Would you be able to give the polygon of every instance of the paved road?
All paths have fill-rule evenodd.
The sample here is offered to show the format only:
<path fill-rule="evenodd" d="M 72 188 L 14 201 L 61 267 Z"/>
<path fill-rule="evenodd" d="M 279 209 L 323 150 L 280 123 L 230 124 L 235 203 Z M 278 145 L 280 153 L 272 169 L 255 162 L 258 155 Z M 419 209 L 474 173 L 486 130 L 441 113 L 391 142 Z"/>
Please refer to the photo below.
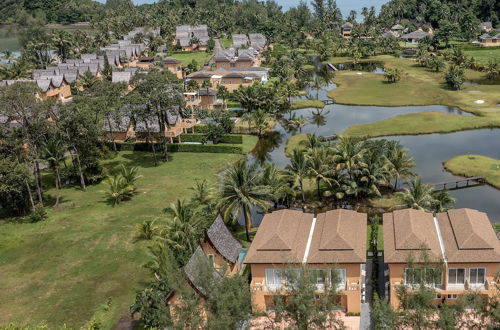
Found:
<path fill-rule="evenodd" d="M 365 273 L 366 271 L 365 282 L 365 302 L 361 304 L 360 327 L 361 330 L 371 330 L 371 312 L 372 290 L 371 280 L 372 268 L 372 260 L 368 259 L 366 264 Z"/>

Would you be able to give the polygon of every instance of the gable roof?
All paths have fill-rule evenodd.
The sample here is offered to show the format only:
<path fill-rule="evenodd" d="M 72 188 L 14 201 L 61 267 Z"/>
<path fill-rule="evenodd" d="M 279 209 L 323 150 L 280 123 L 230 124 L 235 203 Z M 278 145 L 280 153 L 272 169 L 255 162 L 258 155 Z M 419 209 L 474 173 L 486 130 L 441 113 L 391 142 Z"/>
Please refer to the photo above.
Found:
<path fill-rule="evenodd" d="M 182 62 L 174 58 L 170 57 L 167 57 L 163 59 L 163 63 L 168 64 L 178 64 Z"/>
<path fill-rule="evenodd" d="M 386 213 L 383 215 L 384 235 L 384 262 L 389 263 L 406 263 L 409 255 L 413 253 L 415 255 L 424 248 L 430 257 L 435 259 L 439 259 L 443 258 L 433 215 L 424 211 L 409 209 L 395 211 L 391 213 Z"/>
<path fill-rule="evenodd" d="M 417 30 L 406 34 L 402 34 L 401 38 L 406 39 L 422 39 L 429 36 L 431 36 L 433 35 L 426 32 L 419 30 Z"/>
<path fill-rule="evenodd" d="M 199 245 L 183 269 L 186 276 L 188 280 L 191 284 L 198 292 L 206 297 L 210 294 L 207 290 L 206 286 L 210 284 L 205 282 L 207 280 L 211 282 L 220 281 L 222 277 L 209 262 L 208 258 Z M 210 279 L 203 278 L 204 272 L 209 272 Z"/>
<path fill-rule="evenodd" d="M 132 73 L 130 72 L 121 72 L 113 71 L 112 74 L 112 82 L 115 83 L 122 82 L 129 83 L 132 76 Z"/>
<path fill-rule="evenodd" d="M 362 263 L 366 262 L 366 243 L 367 221 L 367 215 L 350 210 L 341 209 L 338 209 L 319 214 L 318 213 L 311 242 L 307 263 L 313 264 L 332 263 Z"/>
<path fill-rule="evenodd" d="M 208 230 L 206 234 L 213 247 L 225 258 L 234 264 L 238 261 L 239 253 L 242 248 L 242 246 L 233 236 L 229 230 L 224 223 L 222 218 L 219 214 Z"/>
<path fill-rule="evenodd" d="M 313 219 L 313 215 L 304 213 L 300 211 L 286 209 L 272 212 L 265 215 L 258 230 L 245 259 L 245 263 L 301 263 L 305 252 L 308 236 Z"/>
<path fill-rule="evenodd" d="M 448 262 L 500 262 L 500 243 L 496 234 L 486 214 L 473 209 L 457 209 L 442 213 L 437 214 L 437 217 L 442 235 Z"/>
<path fill-rule="evenodd" d="M 343 29 L 347 29 L 345 28 L 351 29 L 353 28 L 353 24 L 349 22 L 347 22 L 341 26 Z"/>

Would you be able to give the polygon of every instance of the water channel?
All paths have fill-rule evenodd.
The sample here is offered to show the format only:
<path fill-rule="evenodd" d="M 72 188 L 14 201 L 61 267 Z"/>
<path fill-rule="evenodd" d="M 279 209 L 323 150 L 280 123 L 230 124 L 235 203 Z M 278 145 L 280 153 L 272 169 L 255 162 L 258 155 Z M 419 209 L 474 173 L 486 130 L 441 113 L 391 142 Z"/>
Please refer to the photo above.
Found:
<path fill-rule="evenodd" d="M 275 162 L 281 169 L 288 164 L 288 159 L 285 155 L 285 148 L 287 140 L 294 134 L 307 133 L 314 133 L 318 135 L 330 135 L 343 132 L 347 127 L 356 124 L 372 123 L 398 115 L 411 113 L 433 111 L 468 116 L 472 115 L 457 108 L 437 105 L 431 106 L 382 107 L 372 106 L 353 106 L 334 104 L 325 107 L 322 111 L 317 109 L 305 109 L 293 111 L 297 117 L 303 116 L 310 120 L 300 132 L 290 132 L 279 123 L 275 126 L 274 133 L 260 141 L 251 158 L 261 161 Z M 403 146 L 409 150 L 416 163 L 414 171 L 420 175 L 424 183 L 434 183 L 450 180 L 457 177 L 444 170 L 442 163 L 454 156 L 465 154 L 478 154 L 500 159 L 500 129 L 481 129 L 444 134 L 434 134 L 410 136 L 394 136 L 385 138 L 392 140 L 399 140 Z M 456 200 L 456 208 L 471 208 L 486 212 L 492 222 L 500 222 L 500 191 L 488 185 L 482 185 L 463 189 L 449 191 Z M 333 83 L 319 90 L 319 99 L 326 100 L 327 91 L 336 88 Z M 309 90 L 308 97 L 316 98 L 317 90 Z M 256 225 L 260 222 L 261 216 L 255 215 Z M 369 69 L 380 72 L 380 67 Z"/>

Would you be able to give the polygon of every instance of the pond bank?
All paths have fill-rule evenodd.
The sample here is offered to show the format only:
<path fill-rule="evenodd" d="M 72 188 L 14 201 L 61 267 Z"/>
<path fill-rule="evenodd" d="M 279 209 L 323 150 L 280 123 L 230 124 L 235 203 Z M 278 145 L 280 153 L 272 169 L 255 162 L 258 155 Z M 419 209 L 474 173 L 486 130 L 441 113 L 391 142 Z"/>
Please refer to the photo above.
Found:
<path fill-rule="evenodd" d="M 458 176 L 470 177 L 479 176 L 484 177 L 487 183 L 496 188 L 500 189 L 500 160 L 485 156 L 468 154 L 470 155 L 464 155 L 456 156 L 448 160 L 443 164 L 445 169 L 451 173 Z"/>

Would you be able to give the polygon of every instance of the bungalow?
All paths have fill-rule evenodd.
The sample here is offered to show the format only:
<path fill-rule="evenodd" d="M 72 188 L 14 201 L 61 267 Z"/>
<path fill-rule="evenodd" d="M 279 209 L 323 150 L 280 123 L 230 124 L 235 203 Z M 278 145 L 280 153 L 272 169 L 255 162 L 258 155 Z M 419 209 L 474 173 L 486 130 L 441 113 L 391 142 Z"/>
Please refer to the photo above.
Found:
<path fill-rule="evenodd" d="M 194 26 L 186 25 L 176 26 L 176 34 L 173 43 L 174 46 L 180 47 L 182 51 L 193 51 L 198 50 L 203 51 L 207 50 L 208 46 L 208 40 L 210 39 L 207 25 L 200 25 Z"/>
<path fill-rule="evenodd" d="M 210 88 L 206 89 L 207 88 L 201 88 L 198 93 L 200 98 L 200 102 L 199 106 L 205 109 L 212 110 L 216 108 L 221 108 L 224 106 L 224 102 L 217 98 L 218 91 Z"/>
<path fill-rule="evenodd" d="M 347 22 L 341 26 L 341 33 L 343 38 L 349 39 L 351 36 L 353 28 L 353 24 L 349 22 Z"/>
<path fill-rule="evenodd" d="M 493 30 L 493 27 L 492 22 L 481 22 L 479 25 L 479 29 L 482 31 L 489 32 Z"/>
<path fill-rule="evenodd" d="M 340 297 L 338 303 L 349 313 L 360 313 L 363 294 L 366 256 L 367 215 L 348 210 L 339 209 L 315 215 L 287 209 L 266 214 L 250 247 L 244 263 L 250 265 L 252 278 L 250 286 L 253 307 L 255 312 L 263 312 L 273 307 L 273 295 L 279 294 L 286 295 L 287 270 L 299 270 L 305 267 L 312 270 L 316 275 L 317 291 L 320 295 L 336 273 L 339 280 L 337 288 Z"/>
<path fill-rule="evenodd" d="M 127 141 L 127 140 L 135 137 L 132 122 L 130 118 L 126 116 L 121 116 L 114 118 L 107 118 L 103 126 L 103 130 L 108 133 L 106 134 L 110 141 L 121 142 Z"/>
<path fill-rule="evenodd" d="M 487 33 L 483 34 L 480 36 L 479 37 L 479 42 L 480 46 L 485 47 L 487 47 L 500 46 L 500 32 L 495 35 L 491 35 Z"/>
<path fill-rule="evenodd" d="M 149 69 L 150 66 L 154 63 L 155 59 L 155 57 L 153 56 L 143 56 L 145 57 L 140 57 L 130 66 L 145 69 Z"/>
<path fill-rule="evenodd" d="M 247 36 L 249 36 L 250 46 L 255 49 L 259 51 L 259 52 L 265 48 L 267 43 L 267 39 L 266 38 L 263 34 L 259 33 L 251 33 Z"/>
<path fill-rule="evenodd" d="M 421 40 L 427 37 L 432 37 L 432 34 L 430 33 L 425 32 L 421 30 L 417 30 L 410 33 L 405 34 L 401 35 L 401 37 L 400 38 L 405 40 L 407 43 L 414 44 L 418 44 L 420 40 Z"/>
<path fill-rule="evenodd" d="M 256 66 L 257 62 L 257 55 L 259 54 L 257 50 L 251 47 L 247 49 L 240 49 L 232 48 L 226 49 L 220 52 L 214 58 L 215 65 L 217 69 L 234 67 L 241 68 Z"/>
<path fill-rule="evenodd" d="M 197 107 L 201 104 L 201 100 L 200 96 L 198 92 L 185 92 L 183 93 L 186 107 Z"/>
<path fill-rule="evenodd" d="M 50 98 L 59 100 L 65 102 L 71 100 L 71 88 L 69 83 L 65 79 L 64 75 L 55 75 L 53 76 L 43 76 L 36 80 L 37 86 L 42 90 L 41 98 L 46 99 Z"/>
<path fill-rule="evenodd" d="M 235 48 L 248 47 L 249 43 L 249 40 L 246 34 L 232 34 L 232 43 L 233 41 L 232 47 Z"/>
<path fill-rule="evenodd" d="M 404 285 L 411 289 L 421 282 L 421 278 L 416 278 L 417 274 L 424 276 L 432 274 L 432 279 L 425 284 L 432 286 L 436 291 L 435 304 L 452 303 L 469 289 L 476 291 L 486 298 L 491 297 L 495 294 L 495 275 L 500 269 L 500 243 L 486 214 L 475 210 L 467 209 L 458 209 L 433 215 L 420 210 L 406 209 L 384 214 L 383 218 L 384 234 L 384 263 L 388 265 L 386 286 L 387 294 L 394 308 L 399 308 L 399 302 L 396 292 L 398 286 Z M 410 271 L 408 267 L 408 258 L 413 257 L 416 265 L 423 263 L 419 255 L 423 249 L 433 261 L 441 261 L 442 266 L 426 268 L 423 266 L 418 273 Z"/>
<path fill-rule="evenodd" d="M 181 64 L 181 61 L 178 60 L 171 57 L 168 57 L 163 59 L 164 68 L 166 69 L 177 76 L 177 78 L 182 79 L 184 78 L 184 74 L 183 67 Z"/>

